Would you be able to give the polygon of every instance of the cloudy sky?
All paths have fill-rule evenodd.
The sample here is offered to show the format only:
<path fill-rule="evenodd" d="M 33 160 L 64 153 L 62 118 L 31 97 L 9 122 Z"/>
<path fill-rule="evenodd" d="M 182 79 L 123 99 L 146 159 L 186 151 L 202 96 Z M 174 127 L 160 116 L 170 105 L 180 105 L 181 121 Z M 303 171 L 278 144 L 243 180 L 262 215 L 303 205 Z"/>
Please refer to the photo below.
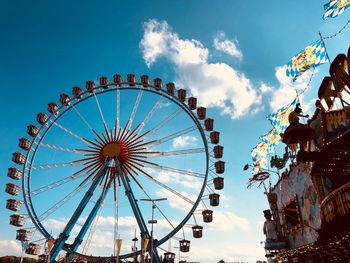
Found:
<path fill-rule="evenodd" d="M 46 110 L 47 102 L 58 101 L 58 95 L 63 92 L 70 93 L 71 86 L 84 85 L 85 79 L 97 80 L 102 74 L 111 78 L 116 73 L 123 75 L 133 73 L 138 77 L 145 73 L 152 78 L 161 77 L 165 83 L 172 81 L 197 98 L 200 105 L 208 107 L 208 116 L 215 118 L 215 128 L 221 132 L 221 144 L 225 147 L 224 158 L 226 162 L 225 188 L 221 193 L 221 205 L 214 209 L 214 222 L 205 226 L 204 237 L 199 240 L 191 239 L 188 229 L 184 233 L 192 240 L 190 253 L 182 255 L 189 259 L 206 263 L 220 260 L 253 262 L 264 257 L 264 251 L 260 243 L 264 238 L 262 233 L 263 211 L 268 207 L 261 189 L 245 189 L 249 173 L 241 171 L 244 164 L 250 162 L 250 150 L 258 142 L 258 138 L 272 128 L 264 117 L 275 109 L 292 101 L 296 90 L 302 90 L 309 81 L 311 72 L 305 74 L 294 84 L 285 75 L 285 65 L 292 56 L 307 45 L 317 40 L 319 30 L 325 37 L 335 33 L 349 20 L 349 10 L 337 18 L 323 21 L 323 1 L 313 0 L 278 1 L 240 0 L 210 1 L 151 1 L 146 4 L 139 1 L 107 1 L 97 3 L 93 1 L 28 2 L 18 1 L 3 2 L 0 27 L 2 38 L 0 42 L 0 74 L 2 81 L 0 101 L 1 140 L 2 146 L 0 167 L 3 174 L 0 178 L 3 189 L 10 179 L 6 175 L 8 167 L 12 166 L 11 154 L 18 149 L 17 144 L 19 138 L 25 135 L 27 125 L 34 122 L 36 113 Z M 0 194 L 3 206 L 0 210 L 0 256 L 8 254 L 20 254 L 20 245 L 15 239 L 16 229 L 8 224 L 11 212 L 3 207 L 9 197 L 3 190 Z M 201 186 L 200 181 L 167 172 L 150 171 L 160 182 L 171 185 L 193 201 Z M 104 241 L 113 238 L 113 218 L 106 202 L 106 213 L 101 215 L 90 253 L 105 253 L 104 248 L 113 247 L 111 242 Z M 176 225 L 190 208 L 180 200 L 175 198 L 161 188 L 154 188 L 145 181 L 151 194 L 156 197 L 166 196 L 169 202 L 164 205 L 171 222 Z M 309 88 L 302 98 L 302 107 L 311 113 L 320 82 L 328 73 L 328 65 L 322 65 L 316 71 Z M 194 132 L 173 139 L 161 147 L 163 151 L 177 150 L 202 147 L 200 136 Z M 125 233 L 123 251 L 130 252 L 130 244 L 128 233 L 132 236 L 136 224 L 125 199 L 121 204 L 120 231 Z M 350 28 L 335 38 L 324 40 L 331 60 L 340 52 L 347 52 L 350 38 Z M 75 208 L 73 203 L 50 217 L 43 224 L 53 233 L 61 229 Z M 35 204 L 42 213 L 60 199 L 60 194 L 71 191 L 76 186 L 71 184 L 51 193 L 51 198 L 38 198 Z M 177 159 L 173 162 L 179 168 L 202 172 L 203 166 L 199 157 Z M 47 140 L 72 146 L 70 139 L 65 139 L 66 134 L 56 127 Z M 121 95 L 121 105 L 124 116 L 128 116 L 137 93 L 128 96 Z M 101 124 L 97 111 L 90 113 L 88 104 L 80 109 L 94 127 Z M 185 116 L 181 117 L 159 133 L 159 138 L 164 137 L 180 124 L 187 129 Z M 73 114 L 66 118 L 74 131 L 81 134 L 89 133 L 83 123 L 75 122 Z M 38 158 L 40 164 L 63 160 L 59 153 L 51 153 L 47 159 L 44 150 Z M 169 223 L 157 213 L 159 221 L 156 231 L 160 235 L 169 231 Z M 149 111 L 155 100 L 152 96 L 144 97 L 139 114 Z M 175 106 L 163 100 L 160 109 L 165 116 L 170 114 Z M 174 239 L 163 247 L 177 252 L 178 241 Z M 46 174 L 37 172 L 36 179 L 40 188 L 40 178 Z M 145 218 L 149 218 L 149 206 L 144 205 Z M 155 125 L 162 118 L 159 114 L 154 121 Z M 107 120 L 110 108 L 104 107 Z M 50 172 L 47 177 L 54 177 L 57 172 Z M 111 105 L 105 95 L 104 104 Z M 27 214 L 23 207 L 20 213 Z M 77 233 L 79 226 L 72 232 Z"/>

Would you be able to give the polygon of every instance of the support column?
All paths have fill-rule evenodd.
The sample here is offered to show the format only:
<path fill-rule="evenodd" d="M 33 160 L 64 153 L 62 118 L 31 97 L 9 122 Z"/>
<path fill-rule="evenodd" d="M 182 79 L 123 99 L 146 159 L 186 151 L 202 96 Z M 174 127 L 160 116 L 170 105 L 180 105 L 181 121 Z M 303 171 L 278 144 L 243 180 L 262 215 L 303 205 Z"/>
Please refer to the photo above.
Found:
<path fill-rule="evenodd" d="M 69 252 L 68 250 L 67 255 L 68 259 L 67 262 L 70 262 L 74 254 L 77 250 L 82 242 L 85 235 L 87 231 L 90 227 L 97 214 L 97 213 L 103 204 L 104 200 L 108 193 L 112 183 L 112 179 L 110 177 L 104 192 L 101 195 L 90 213 L 87 219 L 82 227 L 73 244 L 69 246 Z"/>
<path fill-rule="evenodd" d="M 50 262 L 50 263 L 54 263 L 55 259 L 61 250 L 69 236 L 72 230 L 79 218 L 88 203 L 92 197 L 96 188 L 101 181 L 107 170 L 110 164 L 111 160 L 112 159 L 108 158 L 97 174 L 95 179 L 89 189 L 85 194 L 83 198 L 79 204 L 73 215 L 67 224 L 64 230 L 63 231 L 56 240 L 54 246 L 51 251 Z"/>
<path fill-rule="evenodd" d="M 125 189 L 125 193 L 128 198 L 130 204 L 135 216 L 137 222 L 141 232 L 141 240 L 145 239 L 146 238 L 150 239 L 150 235 L 149 233 L 143 217 L 131 188 L 129 183 L 130 181 L 128 177 L 122 172 L 118 159 L 115 159 L 117 170 L 122 182 Z M 150 263 L 160 263 L 160 260 L 158 255 L 156 251 L 154 250 L 150 253 L 152 253 L 153 262 Z"/>

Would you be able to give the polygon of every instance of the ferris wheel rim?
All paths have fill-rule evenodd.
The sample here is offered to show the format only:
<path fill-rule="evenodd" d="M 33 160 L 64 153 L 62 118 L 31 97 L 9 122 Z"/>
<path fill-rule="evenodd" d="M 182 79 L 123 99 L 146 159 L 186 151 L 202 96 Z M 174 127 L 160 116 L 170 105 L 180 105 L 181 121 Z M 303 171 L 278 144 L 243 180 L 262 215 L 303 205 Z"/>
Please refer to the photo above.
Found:
<path fill-rule="evenodd" d="M 204 191 L 206 187 L 209 171 L 209 161 L 210 157 L 208 143 L 204 130 L 198 118 L 187 105 L 174 96 L 169 94 L 165 90 L 157 89 L 152 85 L 144 86 L 140 83 L 135 83 L 135 85 L 131 85 L 126 82 L 119 84 L 110 84 L 102 86 L 96 86 L 92 94 L 86 90 L 82 93 L 82 98 L 78 99 L 73 97 L 70 101 L 70 106 L 61 105 L 57 111 L 64 110 L 57 115 L 53 114 L 49 115 L 47 121 L 51 120 L 51 123 L 46 126 L 45 124 L 40 126 L 38 134 L 46 127 L 43 134 L 40 137 L 36 144 L 29 162 L 29 169 L 27 167 L 28 160 L 27 159 L 30 154 L 30 150 L 29 149 L 26 155 L 26 160 L 23 169 L 22 185 L 24 201 L 29 216 L 36 227 L 47 239 L 54 239 L 42 224 L 36 213 L 35 209 L 32 202 L 32 197 L 30 193 L 30 182 L 32 167 L 37 151 L 40 147 L 40 143 L 45 137 L 47 133 L 56 122 L 57 121 L 75 106 L 91 98 L 95 95 L 97 96 L 106 93 L 119 90 L 140 90 L 163 96 L 181 108 L 190 118 L 195 124 L 201 136 L 205 151 L 205 160 L 206 164 L 202 187 L 198 194 L 197 200 L 195 201 L 190 210 L 178 225 L 155 244 L 156 248 L 172 238 L 179 230 L 181 230 L 195 212 L 203 196 Z M 130 257 L 134 255 L 134 252 L 120 255 L 121 259 Z M 74 254 L 86 257 L 87 255 L 76 252 Z M 112 258 L 110 257 L 105 257 L 91 256 L 94 258 Z M 63 250 L 69 250 L 65 243 Z M 32 142 L 36 141 L 38 137 L 34 137 Z M 140 255 L 141 251 L 140 250 L 135 253 Z M 27 187 L 25 187 L 25 181 L 27 181 Z M 106 88 L 106 86 L 113 86 L 110 88 Z M 35 146 L 33 142 L 31 146 Z M 88 97 L 83 95 L 88 94 Z M 123 85 L 129 85 L 127 86 L 121 86 Z M 28 173 L 25 172 L 28 169 Z"/>

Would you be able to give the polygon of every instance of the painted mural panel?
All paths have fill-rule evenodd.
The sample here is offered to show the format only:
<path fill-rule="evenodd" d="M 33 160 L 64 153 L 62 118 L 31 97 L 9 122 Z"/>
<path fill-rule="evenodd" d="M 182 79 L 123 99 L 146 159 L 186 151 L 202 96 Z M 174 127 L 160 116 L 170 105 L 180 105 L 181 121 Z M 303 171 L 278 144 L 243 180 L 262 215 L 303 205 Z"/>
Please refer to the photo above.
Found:
<path fill-rule="evenodd" d="M 280 212 L 280 221 L 282 225 L 290 244 L 290 248 L 294 248 L 308 244 L 316 241 L 318 236 L 316 230 L 320 228 L 320 206 L 310 177 L 311 165 L 303 164 L 298 165 L 292 164 L 289 170 L 284 172 L 280 181 L 275 187 L 274 190 L 278 197 L 277 205 Z"/>

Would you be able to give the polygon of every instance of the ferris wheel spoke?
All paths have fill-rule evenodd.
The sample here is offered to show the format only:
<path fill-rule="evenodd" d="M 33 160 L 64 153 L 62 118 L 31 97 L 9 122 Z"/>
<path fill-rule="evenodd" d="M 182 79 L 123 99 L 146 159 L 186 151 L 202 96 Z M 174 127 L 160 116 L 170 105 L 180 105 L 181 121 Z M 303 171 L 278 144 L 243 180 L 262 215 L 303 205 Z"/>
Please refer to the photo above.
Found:
<path fill-rule="evenodd" d="M 88 165 L 82 169 L 74 173 L 74 175 L 84 172 L 85 172 L 89 174 L 92 170 L 99 167 L 100 165 L 98 161 L 95 161 L 97 162 Z"/>
<path fill-rule="evenodd" d="M 90 153 L 86 153 L 85 156 L 93 156 L 97 157 L 101 155 L 98 153 L 92 152 Z"/>
<path fill-rule="evenodd" d="M 93 129 L 93 133 L 97 136 L 99 140 L 98 141 L 95 137 L 94 139 L 96 143 L 97 142 L 98 145 L 100 145 L 99 147 L 103 146 L 103 145 L 108 143 L 108 140 L 103 138 L 94 130 Z"/>
<path fill-rule="evenodd" d="M 138 93 L 138 95 L 135 101 L 132 112 L 126 126 L 126 128 L 128 131 L 131 127 L 135 116 L 137 111 L 142 97 L 143 91 L 143 89 L 140 89 Z"/>
<path fill-rule="evenodd" d="M 57 145 L 49 144 L 41 142 L 39 145 L 44 147 L 56 150 L 64 151 L 73 153 L 82 154 L 83 154 L 83 152 L 77 149 L 70 148 Z"/>
<path fill-rule="evenodd" d="M 137 175 L 139 174 L 134 170 L 132 165 L 131 165 L 127 162 L 122 165 L 124 166 L 121 166 L 121 168 L 124 173 L 124 174 L 128 175 L 132 175 L 131 172 L 132 172 Z"/>
<path fill-rule="evenodd" d="M 122 129 L 118 128 L 118 133 L 116 128 L 115 127 L 114 131 L 114 135 L 113 140 L 116 141 L 118 140 L 121 132 L 121 130 Z"/>
<path fill-rule="evenodd" d="M 153 142 L 153 141 L 141 144 L 143 142 L 145 135 L 145 134 L 142 135 L 138 136 L 138 137 L 136 136 L 130 140 L 131 141 L 127 144 L 129 144 L 129 148 L 132 149 L 138 148 L 143 145 L 146 145 L 152 142 Z"/>
<path fill-rule="evenodd" d="M 115 131 L 118 130 L 119 130 L 120 126 L 120 89 L 117 88 L 116 91 L 116 116 Z"/>
<path fill-rule="evenodd" d="M 175 229 L 175 227 L 171 222 L 170 220 L 159 207 L 159 206 L 156 205 L 156 208 L 161 214 L 173 229 Z"/>
<path fill-rule="evenodd" d="M 92 127 L 89 123 L 80 112 L 73 104 L 72 107 L 75 111 L 79 117 L 91 131 L 92 130 L 94 129 Z"/>
<path fill-rule="evenodd" d="M 133 167 L 139 171 L 140 171 L 143 176 L 157 184 L 169 191 L 186 201 L 190 203 L 190 204 L 194 204 L 194 202 L 183 195 L 170 187 L 159 181 L 150 175 L 142 169 L 134 165 Z"/>
<path fill-rule="evenodd" d="M 40 221 L 44 220 L 58 209 L 61 207 L 79 193 L 85 188 L 91 184 L 91 181 L 90 183 L 83 185 L 75 189 L 69 193 L 64 197 L 61 199 L 47 210 L 41 214 L 38 218 Z"/>
<path fill-rule="evenodd" d="M 144 177 L 152 181 L 173 194 L 192 205 L 193 205 L 195 204 L 196 203 L 182 194 L 175 190 L 163 183 L 159 181 L 150 175 L 146 173 L 143 173 Z"/>
<path fill-rule="evenodd" d="M 95 89 L 93 92 L 93 94 L 98 108 L 103 124 L 104 128 L 107 134 L 109 134 L 108 127 L 105 120 L 100 104 L 98 99 L 95 93 Z"/>
<path fill-rule="evenodd" d="M 120 127 L 121 134 L 119 131 L 117 139 L 118 141 L 122 140 L 123 137 L 124 139 L 125 134 L 128 134 L 129 132 L 130 131 L 126 129 L 127 125 L 126 123 L 126 127 L 125 125 L 124 129 L 121 129 Z"/>
<path fill-rule="evenodd" d="M 92 181 L 96 178 L 98 170 L 102 167 L 102 166 L 97 163 L 98 164 L 93 164 L 95 163 L 91 164 L 91 168 L 87 171 L 87 176 L 84 180 L 79 186 L 83 185 L 83 184 L 90 179 L 93 179 L 90 181 Z"/>
<path fill-rule="evenodd" d="M 156 164 L 158 165 L 151 165 L 145 168 L 151 168 L 160 170 L 167 171 L 179 174 L 191 176 L 204 179 L 205 178 L 205 174 L 195 172 L 179 169 L 169 167 L 160 165 Z"/>
<path fill-rule="evenodd" d="M 106 136 L 104 133 L 101 134 L 104 140 L 104 141 L 109 142 L 110 141 L 110 138 L 108 133 L 110 133 L 108 132 L 108 133 L 106 132 L 107 133 L 107 137 Z M 107 138 L 108 137 L 108 138 Z"/>
<path fill-rule="evenodd" d="M 151 141 L 150 141 L 142 143 L 131 145 L 129 147 L 130 150 L 135 151 L 137 149 L 143 149 L 140 147 L 150 145 L 157 142 L 155 141 L 157 140 L 153 140 Z M 146 149 L 145 147 L 144 149 Z"/>
<path fill-rule="evenodd" d="M 74 174 L 67 177 L 49 184 L 41 187 L 30 192 L 30 195 L 33 196 L 40 194 L 49 190 L 55 189 L 56 188 L 60 186 L 69 182 L 71 182 L 84 176 L 84 174 L 76 175 L 75 176 Z"/>
<path fill-rule="evenodd" d="M 100 138 L 101 141 L 102 139 L 92 127 L 86 119 L 74 105 L 72 105 L 73 108 L 78 115 L 81 119 L 92 132 Z M 106 123 L 104 121 L 103 115 L 100 107 L 98 101 L 97 97 L 94 92 L 94 95 L 95 99 L 97 102 L 98 108 L 100 112 L 101 117 L 102 117 L 104 128 L 109 138 L 109 132 L 108 132 Z M 96 147 L 96 144 L 90 141 L 91 140 L 85 140 L 91 144 L 95 145 Z M 99 143 L 98 141 L 97 143 Z"/>
<path fill-rule="evenodd" d="M 49 164 L 45 164 L 33 166 L 30 168 L 33 170 L 41 170 L 57 168 L 62 168 L 74 166 L 82 165 L 82 162 L 85 160 L 83 159 L 81 160 L 79 160 L 65 163 Z M 28 168 L 27 168 L 25 169 L 30 169 Z"/>
<path fill-rule="evenodd" d="M 190 127 L 189 127 L 182 130 L 176 132 L 172 134 L 167 136 L 160 139 L 155 140 L 148 144 L 149 145 L 159 145 L 164 143 L 175 138 L 177 138 L 181 136 L 191 132 L 197 129 L 197 126 L 195 125 Z"/>
<path fill-rule="evenodd" d="M 177 109 L 177 110 L 173 112 L 173 113 L 163 120 L 156 126 L 153 129 L 149 130 L 147 135 L 149 136 L 153 134 L 163 127 L 167 124 L 182 112 L 182 109 Z"/>
<path fill-rule="evenodd" d="M 62 125 L 57 123 L 57 122 L 51 120 L 50 119 L 51 123 L 69 134 L 78 139 L 86 144 L 89 144 L 88 140 L 87 140 L 84 138 L 76 134 L 67 128 L 63 126 Z"/>
<path fill-rule="evenodd" d="M 84 164 L 90 163 L 88 162 L 94 158 L 95 157 L 87 157 L 85 158 L 80 159 L 73 161 L 76 162 L 84 162 Z"/>
<path fill-rule="evenodd" d="M 155 207 L 161 214 L 164 218 L 169 224 L 174 230 L 175 228 L 175 227 L 168 218 L 165 214 L 156 203 L 154 203 Z M 152 199 L 150 195 L 148 194 L 144 188 L 141 188 L 141 189 L 143 192 L 148 198 L 149 199 L 151 200 Z"/>
<path fill-rule="evenodd" d="M 120 136 L 119 137 L 119 132 L 118 135 L 117 140 L 126 145 L 128 145 L 128 147 L 130 150 L 139 147 L 141 142 L 143 141 L 143 136 L 145 135 L 138 135 L 135 133 L 140 125 L 140 123 L 133 131 L 127 130 L 125 133 L 125 128 L 122 132 Z"/>
<path fill-rule="evenodd" d="M 131 165 L 127 163 L 124 164 L 124 165 L 126 169 L 126 173 L 124 174 L 127 174 L 131 176 L 131 177 L 135 182 L 138 186 L 139 188 L 143 190 L 143 188 L 141 184 L 139 182 L 135 177 L 134 174 L 137 175 L 138 175 L 140 174 L 136 171 L 135 170 L 132 165 Z"/>
<path fill-rule="evenodd" d="M 90 145 L 88 145 L 88 148 L 92 149 L 94 151 L 99 150 L 101 146 L 101 142 L 97 141 L 99 142 L 96 143 L 92 141 L 88 140 L 88 143 L 89 141 Z M 91 150 L 83 149 L 76 149 L 83 152 L 88 152 Z M 96 140 L 95 137 L 94 140 Z"/>
<path fill-rule="evenodd" d="M 129 135 L 129 131 L 128 130 L 124 137 L 124 130 L 119 138 L 118 136 L 118 140 L 125 144 L 127 144 L 129 149 L 131 150 L 135 150 L 135 148 L 139 148 L 143 145 L 144 145 L 148 144 L 152 142 L 153 144 L 153 141 L 145 143 L 143 143 L 144 138 L 145 136 L 148 132 L 145 133 L 141 135 L 139 135 L 136 133 L 135 133 L 140 125 L 140 123 Z"/>
<path fill-rule="evenodd" d="M 138 129 L 137 134 L 140 134 L 144 127 L 149 121 L 153 116 L 158 109 L 159 109 L 161 104 L 164 99 L 164 98 L 162 95 L 156 102 L 152 108 L 141 123 Z"/>
<path fill-rule="evenodd" d="M 191 154 L 195 154 L 205 152 L 205 148 L 195 148 L 193 149 L 189 149 L 172 151 L 158 152 L 141 152 L 138 154 L 145 154 L 147 158 L 153 158 L 169 156 L 186 155 Z"/>
<path fill-rule="evenodd" d="M 159 165 L 153 162 L 150 162 L 143 159 L 139 159 L 139 156 L 134 156 L 130 155 L 129 158 L 130 162 L 131 162 L 140 166 L 144 167 L 144 164 L 147 164 L 153 166 L 157 166 Z M 140 164 L 141 163 L 143 164 Z"/>
<path fill-rule="evenodd" d="M 133 139 L 138 136 L 136 135 L 138 134 L 135 134 L 136 131 L 140 125 L 140 123 L 134 130 L 130 132 L 131 131 L 127 131 L 127 132 L 124 137 L 121 137 L 120 140 L 122 142 L 125 144 L 127 144 Z"/>

